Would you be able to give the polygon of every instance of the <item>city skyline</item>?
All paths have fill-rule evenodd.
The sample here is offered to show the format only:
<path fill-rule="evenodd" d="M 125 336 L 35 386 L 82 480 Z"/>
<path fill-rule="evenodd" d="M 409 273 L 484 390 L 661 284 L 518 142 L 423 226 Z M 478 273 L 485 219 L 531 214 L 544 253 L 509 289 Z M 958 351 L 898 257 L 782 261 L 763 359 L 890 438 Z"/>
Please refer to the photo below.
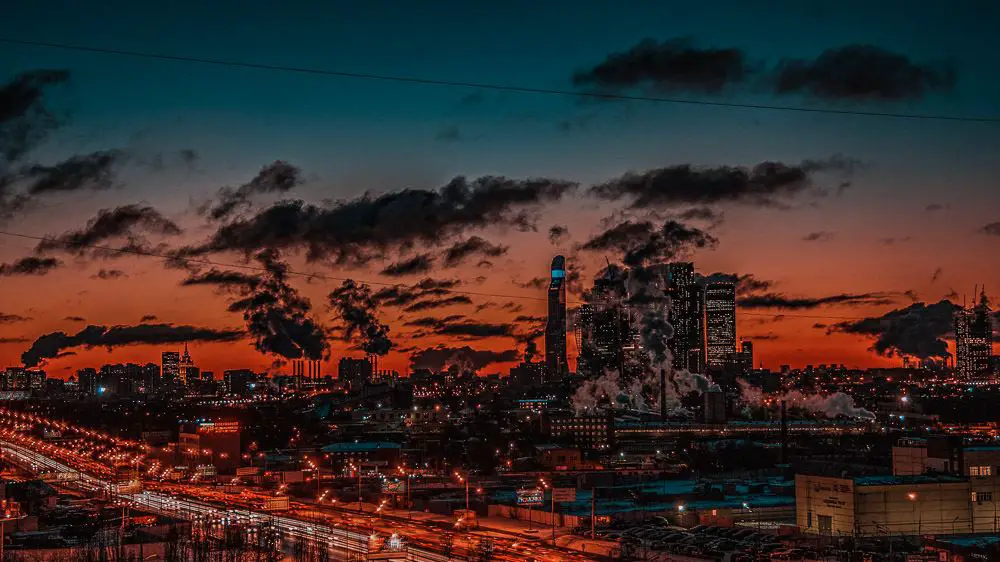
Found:
<path fill-rule="evenodd" d="M 36 99 L 56 120 L 39 124 L 41 136 L 15 161 L 0 162 L 16 181 L 0 182 L 3 211 L 0 290 L 7 296 L 0 307 L 0 365 L 14 366 L 39 337 L 60 332 L 74 337 L 90 324 L 111 332 L 44 357 L 50 376 L 67 377 L 79 367 L 115 362 L 156 362 L 166 337 L 179 349 L 186 339 L 205 369 L 289 370 L 292 357 L 254 350 L 255 338 L 243 335 L 251 311 L 231 309 L 250 285 L 221 285 L 205 264 L 196 275 L 153 257 L 113 256 L 79 242 L 160 253 L 196 248 L 221 270 L 250 272 L 242 259 L 268 247 L 269 237 L 225 226 L 297 211 L 276 202 L 302 200 L 303 209 L 332 222 L 381 205 L 406 218 L 408 188 L 432 199 L 440 217 L 453 210 L 444 194 L 490 188 L 486 212 L 448 215 L 448 221 L 399 230 L 395 215 L 368 232 L 319 231 L 280 241 L 280 262 L 295 273 L 286 284 L 312 304 L 306 315 L 321 331 L 338 325 L 341 311 L 327 297 L 346 277 L 404 295 L 384 298 L 375 313 L 394 343 L 381 364 L 398 371 L 475 354 L 487 372 L 505 372 L 522 358 L 527 335 L 543 333 L 551 256 L 567 256 L 567 304 L 575 308 L 607 260 L 618 263 L 628 251 L 617 236 L 661 236 L 660 224 L 671 219 L 692 230 L 671 230 L 670 261 L 693 261 L 701 275 L 737 274 L 736 335 L 755 341 L 756 361 L 766 366 L 842 363 L 858 367 L 900 365 L 899 354 L 954 355 L 953 322 L 940 320 L 978 285 L 996 286 L 1000 266 L 985 258 L 1000 244 L 995 192 L 997 126 L 990 122 L 886 118 L 855 112 L 995 118 L 1000 91 L 987 46 L 998 41 L 982 13 L 948 14 L 931 2 L 910 7 L 903 19 L 895 9 L 870 10 L 862 28 L 844 14 L 782 5 L 764 26 L 784 39 L 762 43 L 741 24 L 758 10 L 735 3 L 678 11 L 649 4 L 642 17 L 621 13 L 611 34 L 603 10 L 548 7 L 522 23 L 527 42 L 500 53 L 485 38 L 527 6 L 498 10 L 472 29 L 448 29 L 416 10 L 395 10 L 388 24 L 400 32 L 392 41 L 375 43 L 361 31 L 384 16 L 356 7 L 356 26 L 342 30 L 340 6 L 305 17 L 284 14 L 281 24 L 302 31 L 285 42 L 253 34 L 258 8 L 235 14 L 209 7 L 167 8 L 161 16 L 198 40 L 180 45 L 177 32 L 111 38 L 77 25 L 87 15 L 71 4 L 41 18 L 38 7 L 20 6 L 0 26 L 2 37 L 161 54 L 562 90 L 801 108 L 806 112 L 631 101 L 599 103 L 570 97 L 329 77 L 142 58 L 22 44 L 4 44 L 3 85 L 42 69 L 67 69 L 66 76 L 35 77 L 45 96 Z M 772 73 L 790 79 L 789 60 L 821 70 L 824 52 L 901 64 L 923 78 L 912 84 L 874 80 L 870 92 L 834 92 L 836 72 L 810 86 L 771 87 Z M 665 70 L 615 82 L 612 64 L 631 49 L 651 47 L 668 58 L 677 48 L 730 54 L 741 72 L 692 77 Z M 545 18 L 605 34 L 553 46 Z M 921 342 L 897 342 L 883 325 L 905 315 L 922 328 Z M 326 26 L 345 32 L 336 47 L 355 56 L 349 69 L 318 40 Z M 111 3 L 103 15 L 125 29 L 142 19 L 132 6 Z M 366 354 L 329 333 L 327 371 L 340 357 Z M 115 222 L 121 229 L 104 236 L 87 227 Z M 232 16 L 249 27 L 214 25 Z M 417 44 L 413 62 L 397 56 Z M 316 245 L 326 235 L 344 243 Z M 570 364 L 578 351 L 568 337 Z"/>

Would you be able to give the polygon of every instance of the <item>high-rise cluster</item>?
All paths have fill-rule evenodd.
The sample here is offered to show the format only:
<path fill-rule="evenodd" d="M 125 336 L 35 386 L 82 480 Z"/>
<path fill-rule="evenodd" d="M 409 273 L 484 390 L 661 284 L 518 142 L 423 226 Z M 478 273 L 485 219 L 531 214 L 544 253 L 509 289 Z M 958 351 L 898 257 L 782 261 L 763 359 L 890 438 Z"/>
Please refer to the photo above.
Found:
<path fill-rule="evenodd" d="M 991 367 L 993 332 L 992 313 L 985 291 L 981 291 L 978 302 L 970 307 L 964 307 L 955 313 L 956 367 L 957 374 L 964 380 L 968 382 L 980 381 L 990 377 L 991 373 Z"/>

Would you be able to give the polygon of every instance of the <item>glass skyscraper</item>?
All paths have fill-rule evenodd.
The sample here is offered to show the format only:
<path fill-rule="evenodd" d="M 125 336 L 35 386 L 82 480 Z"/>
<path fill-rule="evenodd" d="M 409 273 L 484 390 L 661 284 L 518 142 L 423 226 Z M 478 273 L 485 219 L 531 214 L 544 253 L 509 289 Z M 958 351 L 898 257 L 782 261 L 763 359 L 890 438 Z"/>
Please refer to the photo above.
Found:
<path fill-rule="evenodd" d="M 706 287 L 705 296 L 707 354 L 707 363 L 710 368 L 722 368 L 733 363 L 736 358 L 736 314 L 735 281 L 722 280 L 710 282 Z"/>
<path fill-rule="evenodd" d="M 545 333 L 545 356 L 546 376 L 552 378 L 560 377 L 568 372 L 567 349 L 566 276 L 566 262 L 564 256 L 557 256 L 552 259 L 550 284 L 548 291 L 548 315 Z"/>

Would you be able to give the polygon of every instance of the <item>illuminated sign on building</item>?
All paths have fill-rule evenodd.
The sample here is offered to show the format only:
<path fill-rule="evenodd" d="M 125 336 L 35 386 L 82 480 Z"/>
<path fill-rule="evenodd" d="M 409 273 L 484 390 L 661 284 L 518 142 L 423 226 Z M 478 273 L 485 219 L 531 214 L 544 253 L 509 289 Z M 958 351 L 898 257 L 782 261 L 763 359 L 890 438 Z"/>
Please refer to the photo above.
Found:
<path fill-rule="evenodd" d="M 198 426 L 197 433 L 204 434 L 238 433 L 240 429 L 238 421 L 223 421 L 219 422 L 201 422 Z"/>

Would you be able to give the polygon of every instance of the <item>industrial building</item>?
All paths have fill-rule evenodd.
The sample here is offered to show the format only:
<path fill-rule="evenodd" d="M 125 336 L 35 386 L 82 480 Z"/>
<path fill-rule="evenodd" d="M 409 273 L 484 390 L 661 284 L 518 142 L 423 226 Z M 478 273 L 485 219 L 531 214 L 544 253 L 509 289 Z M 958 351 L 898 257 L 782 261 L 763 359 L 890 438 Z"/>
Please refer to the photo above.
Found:
<path fill-rule="evenodd" d="M 795 479 L 797 527 L 804 533 L 834 536 L 866 536 L 996 533 L 1000 530 L 1000 523 L 997 500 L 1000 496 L 997 477 L 967 477 L 944 474 L 889 476 L 828 477 L 798 474 Z"/>

